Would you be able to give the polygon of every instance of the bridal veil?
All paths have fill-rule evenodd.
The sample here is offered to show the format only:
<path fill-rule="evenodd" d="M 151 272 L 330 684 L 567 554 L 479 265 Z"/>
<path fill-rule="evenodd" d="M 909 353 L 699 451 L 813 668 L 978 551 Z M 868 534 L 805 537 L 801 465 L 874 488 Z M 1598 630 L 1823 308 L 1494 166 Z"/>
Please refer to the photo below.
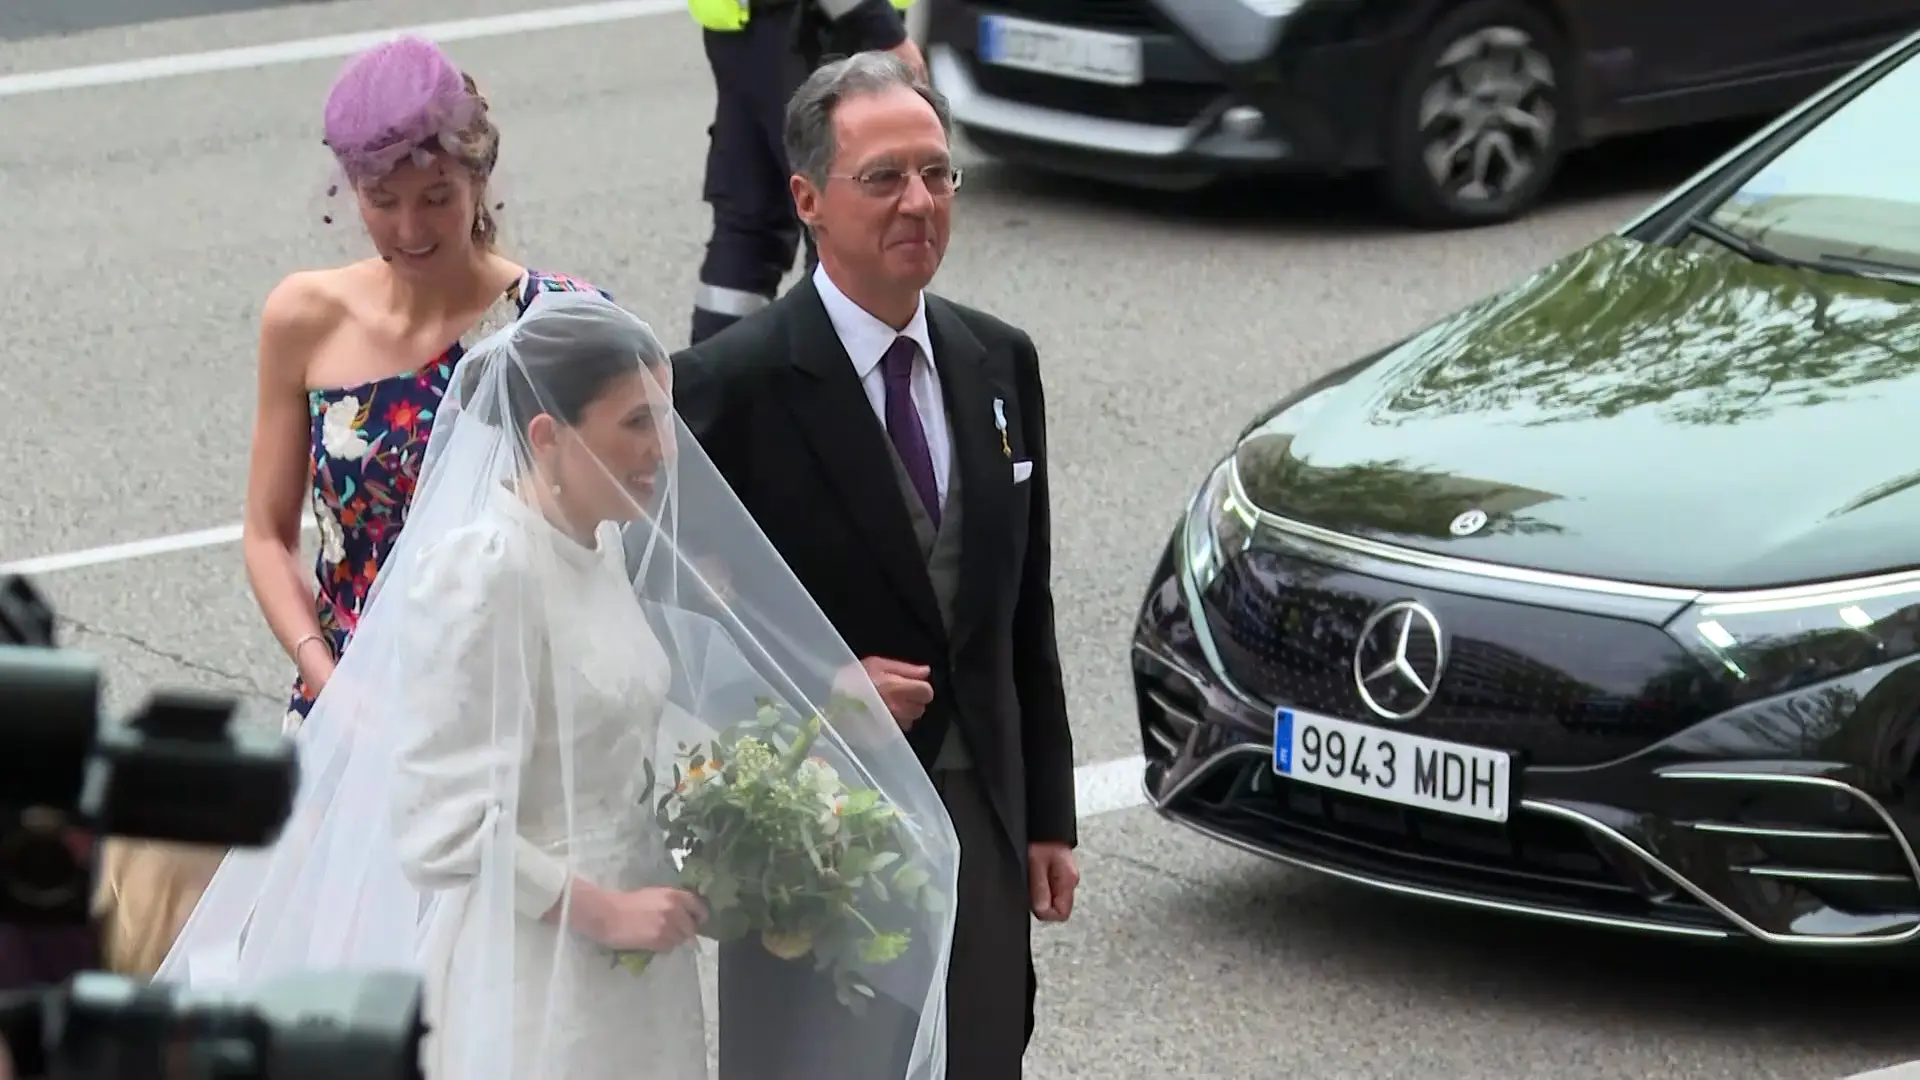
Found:
<path fill-rule="evenodd" d="M 463 358 L 437 417 L 403 532 L 377 579 L 353 641 L 296 738 L 303 776 L 292 818 L 273 848 L 228 855 L 156 978 L 197 988 L 246 987 L 306 969 L 409 969 L 427 977 L 429 1080 L 696 1080 L 707 1064 L 679 1059 L 665 1044 L 708 1046 L 720 1018 L 704 1015 L 692 943 L 662 952 L 615 948 L 575 924 L 585 890 L 686 889 L 704 902 L 703 936 L 811 965 L 819 1001 L 793 1001 L 794 1016 L 836 1016 L 816 1037 L 845 1041 L 849 1077 L 873 1041 L 905 1046 L 882 1080 L 937 1080 L 944 1075 L 946 958 L 952 935 L 958 841 L 929 779 L 846 646 L 778 556 L 673 411 L 668 355 L 644 322 L 596 293 L 548 293 Z"/>

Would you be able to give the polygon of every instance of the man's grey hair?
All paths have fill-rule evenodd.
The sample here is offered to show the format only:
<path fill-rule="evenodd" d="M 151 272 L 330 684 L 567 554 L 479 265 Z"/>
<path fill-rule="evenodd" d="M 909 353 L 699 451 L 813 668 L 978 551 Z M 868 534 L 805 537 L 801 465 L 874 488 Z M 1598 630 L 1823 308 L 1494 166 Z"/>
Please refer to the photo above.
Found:
<path fill-rule="evenodd" d="M 808 178 L 818 187 L 824 187 L 838 152 L 833 115 L 841 102 L 850 97 L 878 94 L 897 88 L 911 89 L 933 108 L 946 135 L 951 139 L 951 112 L 946 97 L 924 81 L 902 60 L 888 51 L 861 52 L 824 65 L 810 75 L 791 98 L 785 115 L 784 145 L 792 171 Z"/>

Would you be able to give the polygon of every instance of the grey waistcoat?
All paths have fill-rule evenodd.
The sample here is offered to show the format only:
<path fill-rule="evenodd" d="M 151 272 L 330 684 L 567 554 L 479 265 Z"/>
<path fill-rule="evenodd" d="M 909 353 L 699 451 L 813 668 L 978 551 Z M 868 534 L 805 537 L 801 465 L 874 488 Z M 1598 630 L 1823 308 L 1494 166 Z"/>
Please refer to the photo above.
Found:
<path fill-rule="evenodd" d="M 905 468 L 890 445 L 889 458 L 901 493 L 907 507 L 944 625 L 951 629 L 954 599 L 958 591 L 961 557 L 962 504 L 960 471 L 956 464 L 949 466 L 948 487 L 938 530 L 924 508 Z M 934 765 L 934 769 L 957 769 L 970 767 L 971 761 L 955 718 L 950 711 L 948 729 Z M 936 701 L 932 707 L 951 709 L 953 703 Z"/>

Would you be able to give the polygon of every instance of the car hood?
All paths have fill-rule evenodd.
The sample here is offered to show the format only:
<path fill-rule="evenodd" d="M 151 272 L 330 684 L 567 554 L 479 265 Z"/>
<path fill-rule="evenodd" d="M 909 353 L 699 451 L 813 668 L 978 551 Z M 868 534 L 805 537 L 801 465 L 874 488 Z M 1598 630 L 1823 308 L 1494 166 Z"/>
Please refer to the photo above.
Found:
<path fill-rule="evenodd" d="M 1920 288 L 1751 263 L 1732 254 L 1689 253 L 1610 236 L 1549 266 L 1520 285 L 1452 316 L 1280 408 L 1246 434 L 1235 455 L 1242 484 L 1252 502 L 1273 513 L 1342 532 L 1433 552 L 1543 570 L 1689 588 L 1740 589 L 1829 579 L 1920 564 L 1920 424 Z M 1488 520 L 1477 532 L 1453 535 L 1459 516 L 1478 509 Z"/>

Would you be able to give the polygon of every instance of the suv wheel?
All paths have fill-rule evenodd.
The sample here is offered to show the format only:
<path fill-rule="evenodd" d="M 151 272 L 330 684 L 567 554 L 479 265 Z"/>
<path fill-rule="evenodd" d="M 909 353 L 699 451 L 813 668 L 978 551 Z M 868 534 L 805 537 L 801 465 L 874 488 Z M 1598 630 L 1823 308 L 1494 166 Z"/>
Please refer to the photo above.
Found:
<path fill-rule="evenodd" d="M 1438 21 L 1412 57 L 1409 76 L 1400 88 L 1388 121 L 1384 182 L 1387 198 L 1399 212 L 1422 226 L 1474 226 L 1507 221 L 1531 210 L 1547 187 L 1561 159 L 1568 131 L 1565 80 L 1565 49 L 1556 28 L 1534 9 L 1516 0 L 1476 0 L 1455 9 Z"/>

